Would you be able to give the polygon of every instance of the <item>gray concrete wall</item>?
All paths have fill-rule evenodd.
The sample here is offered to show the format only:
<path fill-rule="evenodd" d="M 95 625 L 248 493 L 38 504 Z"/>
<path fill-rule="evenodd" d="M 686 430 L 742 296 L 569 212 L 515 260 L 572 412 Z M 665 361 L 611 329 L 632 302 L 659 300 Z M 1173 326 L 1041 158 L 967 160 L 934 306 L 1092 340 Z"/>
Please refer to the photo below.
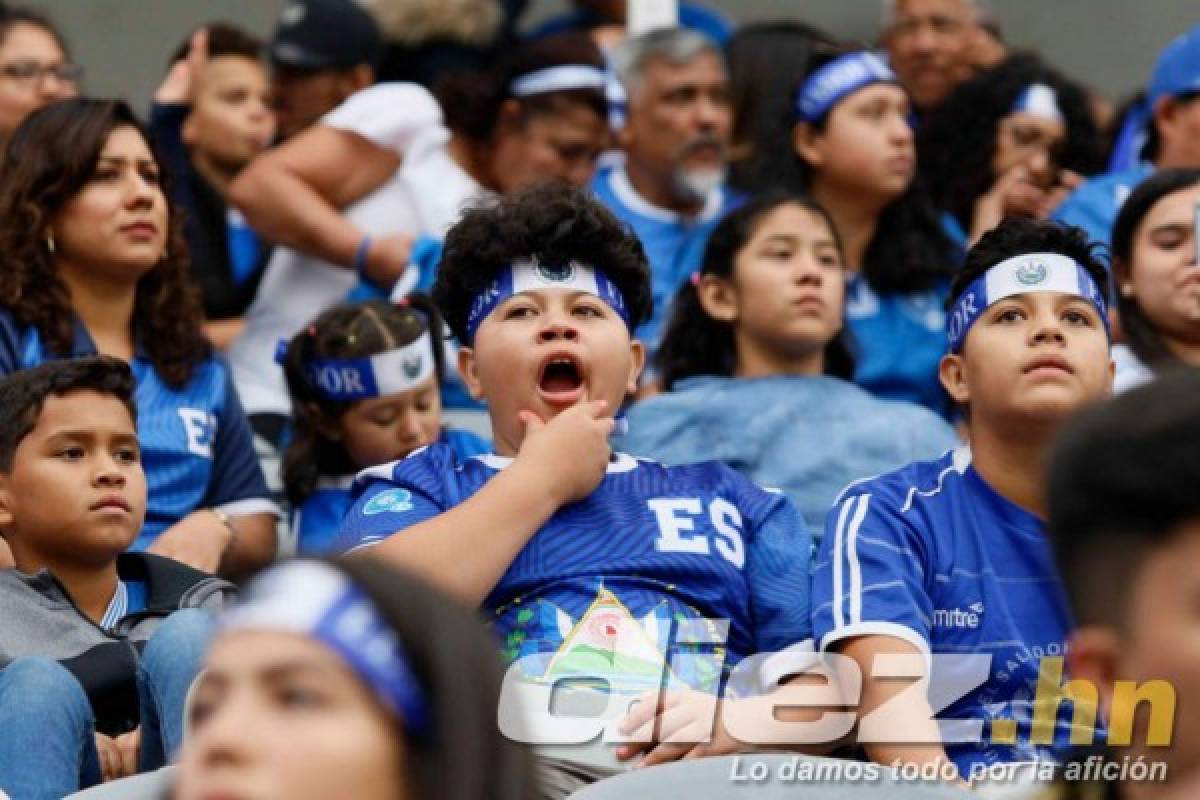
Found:
<path fill-rule="evenodd" d="M 1144 84 L 1158 50 L 1176 34 L 1200 22 L 1200 4 L 1195 0 L 993 0 L 1011 43 L 1041 51 L 1053 64 L 1116 99 Z M 51 13 L 66 31 L 78 61 L 88 69 L 87 87 L 94 94 L 121 94 L 141 105 L 147 101 L 162 73 L 167 56 L 197 23 L 223 18 L 265 35 L 283 0 L 25 0 Z M 707 0 L 738 21 L 801 17 L 840 36 L 871 40 L 878 33 L 879 0 Z M 563 7 L 564 0 L 532 0 L 527 19 L 536 19 Z"/>

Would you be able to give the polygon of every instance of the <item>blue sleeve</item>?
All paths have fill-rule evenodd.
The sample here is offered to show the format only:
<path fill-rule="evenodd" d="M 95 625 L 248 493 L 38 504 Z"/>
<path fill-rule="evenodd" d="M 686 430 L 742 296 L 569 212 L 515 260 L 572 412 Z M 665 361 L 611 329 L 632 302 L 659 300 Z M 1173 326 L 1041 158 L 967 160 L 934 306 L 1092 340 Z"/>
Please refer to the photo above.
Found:
<path fill-rule="evenodd" d="M 754 640 L 758 652 L 763 653 L 780 651 L 812 638 L 811 621 L 811 584 L 812 538 L 796 508 L 783 494 L 773 493 L 765 512 L 754 521 L 754 530 L 747 548 L 747 578 L 750 585 L 752 615 L 755 623 Z"/>
<path fill-rule="evenodd" d="M 933 568 L 927 545 L 929 537 L 916 530 L 911 519 L 901 514 L 895 493 L 871 490 L 878 484 L 865 484 L 838 502 L 830 512 L 814 570 L 813 589 L 813 630 L 820 650 L 829 650 L 835 642 L 854 636 L 878 634 L 901 638 L 927 654 L 930 650 L 932 605 L 926 583 Z"/>
<path fill-rule="evenodd" d="M 0 311 L 0 377 L 8 375 L 20 369 L 22 364 L 21 353 L 21 335 L 9 311 Z"/>
<path fill-rule="evenodd" d="M 172 198 L 177 205 L 190 211 L 193 207 L 193 200 L 189 189 L 188 178 L 192 169 L 190 156 L 182 137 L 182 128 L 191 110 L 189 106 L 181 104 L 166 104 L 152 103 L 149 120 L 149 132 L 154 143 L 164 162 Z"/>
<path fill-rule="evenodd" d="M 217 433 L 213 451 L 213 470 L 204 502 L 205 507 L 222 506 L 252 500 L 260 500 L 262 504 L 247 504 L 245 511 L 229 510 L 231 514 L 264 512 L 272 510 L 273 506 L 255 450 L 251 428 L 241 405 L 229 369 L 222 360 L 217 365 L 225 385 L 225 399 L 217 413 Z"/>
<path fill-rule="evenodd" d="M 1108 244 L 1116 210 L 1115 197 L 1107 185 L 1085 182 L 1062 202 L 1051 214 L 1051 219 L 1084 229 L 1093 241 Z"/>
<path fill-rule="evenodd" d="M 402 530 L 437 516 L 459 502 L 454 483 L 456 459 L 449 445 L 437 444 L 418 450 L 398 462 L 366 470 L 355 483 L 353 504 L 342 520 L 333 548 L 333 552 L 343 552 L 377 543 Z"/>

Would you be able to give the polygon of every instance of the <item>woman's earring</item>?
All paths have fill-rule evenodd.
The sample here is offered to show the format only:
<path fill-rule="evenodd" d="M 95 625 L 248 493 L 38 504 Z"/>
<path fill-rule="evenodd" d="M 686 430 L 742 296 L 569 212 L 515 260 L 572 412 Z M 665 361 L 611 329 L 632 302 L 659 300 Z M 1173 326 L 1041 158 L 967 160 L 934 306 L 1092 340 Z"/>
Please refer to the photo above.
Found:
<path fill-rule="evenodd" d="M 1127 298 L 1132 297 L 1134 292 L 1132 284 L 1122 284 L 1121 291 L 1122 296 Z"/>
<path fill-rule="evenodd" d="M 50 255 L 54 255 L 56 252 L 56 244 L 52 231 L 47 231 L 45 241 L 47 251 Z"/>

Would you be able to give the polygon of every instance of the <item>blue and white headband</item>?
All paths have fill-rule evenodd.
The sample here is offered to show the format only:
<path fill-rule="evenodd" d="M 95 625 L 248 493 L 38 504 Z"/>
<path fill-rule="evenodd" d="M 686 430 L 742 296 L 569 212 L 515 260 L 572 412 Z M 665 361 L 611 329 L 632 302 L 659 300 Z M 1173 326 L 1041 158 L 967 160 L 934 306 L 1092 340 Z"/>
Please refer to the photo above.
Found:
<path fill-rule="evenodd" d="M 1091 303 L 1098 311 L 1107 333 L 1108 329 L 1107 306 L 1104 293 L 1086 269 L 1069 257 L 1055 253 L 1031 253 L 1010 258 L 998 263 L 970 284 L 956 302 L 946 318 L 949 352 L 956 353 L 960 351 L 970 328 L 990 306 L 1009 297 L 1036 292 L 1057 292 L 1077 296 Z"/>
<path fill-rule="evenodd" d="M 532 95 L 553 92 L 588 89 L 603 90 L 608 86 L 609 78 L 605 71 L 594 66 L 579 64 L 570 64 L 545 68 L 528 73 L 513 80 L 510 86 L 510 94 L 515 97 L 524 97 Z"/>
<path fill-rule="evenodd" d="M 1057 92 L 1050 86 L 1043 84 L 1030 84 L 1018 96 L 1012 109 L 1013 113 L 1022 112 L 1044 119 L 1061 123 L 1065 120 L 1058 102 Z"/>
<path fill-rule="evenodd" d="M 803 83 L 796 96 L 795 111 L 798 120 L 811 123 L 820 120 L 842 99 L 859 90 L 875 83 L 898 83 L 897 76 L 883 59 L 873 52 L 859 51 L 838 57 L 814 71 Z"/>
<path fill-rule="evenodd" d="M 388 395 L 413 389 L 428 381 L 435 374 L 436 364 L 434 357 L 432 335 L 426 331 L 410 344 L 368 357 L 337 359 L 333 358 L 315 359 L 305 364 L 305 372 L 312 386 L 325 399 L 337 402 L 350 402 Z M 276 360 L 282 363 L 288 344 L 286 340 L 281 340 Z"/>
<path fill-rule="evenodd" d="M 479 325 L 499 305 L 512 296 L 524 292 L 545 289 L 563 289 L 580 291 L 597 296 L 614 310 L 629 327 L 630 318 L 622 293 L 601 271 L 573 260 L 562 265 L 548 265 L 539 263 L 535 257 L 513 263 L 502 271 L 489 287 L 476 296 L 469 309 L 466 326 L 468 344 L 473 342 Z"/>
<path fill-rule="evenodd" d="M 333 650 L 370 689 L 386 708 L 400 717 L 407 731 L 419 737 L 431 733 L 432 721 L 428 704 L 401 644 L 390 625 L 384 620 L 371 600 L 341 572 L 327 564 L 311 561 L 296 561 L 272 568 L 252 581 L 242 595 L 241 601 L 221 617 L 221 631 L 267 630 L 293 633 L 313 639 Z"/>

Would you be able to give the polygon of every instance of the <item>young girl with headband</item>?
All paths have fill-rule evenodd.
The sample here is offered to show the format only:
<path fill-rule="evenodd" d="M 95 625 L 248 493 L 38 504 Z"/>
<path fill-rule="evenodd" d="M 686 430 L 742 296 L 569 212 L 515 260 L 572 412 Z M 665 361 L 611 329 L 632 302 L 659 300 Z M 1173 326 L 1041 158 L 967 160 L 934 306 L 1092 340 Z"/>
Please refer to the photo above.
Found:
<path fill-rule="evenodd" d="M 294 511 L 292 529 L 300 552 L 325 552 L 350 502 L 350 487 L 357 471 L 400 459 L 419 448 L 437 441 L 446 443 L 464 458 L 489 450 L 487 443 L 470 433 L 442 428 L 439 383 L 445 371 L 441 316 L 426 296 L 415 293 L 400 306 L 377 300 L 331 308 L 292 340 L 280 354 L 295 410 L 295 430 L 282 460 L 285 491 Z"/>
<path fill-rule="evenodd" d="M 936 376 L 938 361 L 945 350 L 943 300 L 959 251 L 944 233 L 936 214 L 918 185 L 910 100 L 887 64 L 874 53 L 821 50 L 810 59 L 808 75 L 795 96 L 793 142 L 804 190 L 828 211 L 843 245 L 847 269 L 846 324 L 855 341 L 855 382 L 881 397 L 918 402 L 942 413 L 949 408 Z"/>

